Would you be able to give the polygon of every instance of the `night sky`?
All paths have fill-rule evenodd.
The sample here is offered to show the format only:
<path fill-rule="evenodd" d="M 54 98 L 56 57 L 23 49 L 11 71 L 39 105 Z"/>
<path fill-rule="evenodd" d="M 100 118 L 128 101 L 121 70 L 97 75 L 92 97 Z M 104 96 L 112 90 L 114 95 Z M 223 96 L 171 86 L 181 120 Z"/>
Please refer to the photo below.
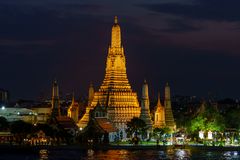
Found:
<path fill-rule="evenodd" d="M 123 44 L 127 61 L 127 71 L 128 77 L 134 91 L 140 92 L 144 77 L 148 81 L 151 96 L 156 96 L 159 89 L 163 95 L 164 84 L 168 81 L 174 94 L 187 95 L 194 95 L 200 97 L 206 97 L 210 93 L 218 97 L 224 97 L 239 98 L 240 88 L 240 0 L 124 0 L 118 1 L 110 0 L 0 0 L 0 57 L 1 63 L 0 76 L 0 87 L 10 91 L 11 98 L 37 99 L 39 96 L 50 97 L 52 82 L 56 77 L 63 95 L 74 91 L 77 96 L 86 95 L 91 81 L 97 90 L 103 81 L 105 70 L 105 62 L 110 41 L 111 28 L 115 14 L 119 17 L 119 21 L 122 31 Z"/>

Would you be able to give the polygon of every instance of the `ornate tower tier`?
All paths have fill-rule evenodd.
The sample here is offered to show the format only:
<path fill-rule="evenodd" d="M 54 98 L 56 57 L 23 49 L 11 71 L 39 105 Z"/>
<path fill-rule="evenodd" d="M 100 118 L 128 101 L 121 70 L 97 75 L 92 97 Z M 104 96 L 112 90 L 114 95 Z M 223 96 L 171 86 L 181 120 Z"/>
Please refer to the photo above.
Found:
<path fill-rule="evenodd" d="M 109 46 L 107 59 L 106 62 L 105 76 L 102 84 L 98 92 L 95 92 L 93 99 L 89 105 L 86 109 L 86 112 L 82 119 L 78 122 L 79 127 L 84 128 L 87 124 L 89 120 L 89 111 L 95 107 L 99 102 L 99 105 L 107 107 L 107 114 L 108 118 L 112 121 L 117 128 L 120 129 L 124 128 L 127 121 L 129 121 L 134 117 L 139 117 L 140 111 L 139 103 L 137 99 L 137 93 L 133 92 L 129 83 L 126 72 L 126 61 L 123 47 L 121 44 L 121 30 L 118 21 L 117 17 L 114 18 L 114 24 L 112 28 L 111 41 L 111 45 Z"/>

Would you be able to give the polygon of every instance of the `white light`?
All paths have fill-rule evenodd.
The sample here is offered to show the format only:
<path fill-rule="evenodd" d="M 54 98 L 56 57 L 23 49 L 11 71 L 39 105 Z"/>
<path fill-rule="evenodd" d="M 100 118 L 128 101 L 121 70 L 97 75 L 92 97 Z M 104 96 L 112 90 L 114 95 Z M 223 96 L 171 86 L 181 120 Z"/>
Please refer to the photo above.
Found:
<path fill-rule="evenodd" d="M 18 115 L 20 115 L 20 112 L 17 112 Z"/>
<path fill-rule="evenodd" d="M 80 131 L 82 131 L 82 128 L 79 128 Z"/>
<path fill-rule="evenodd" d="M 204 139 L 204 131 L 199 131 L 199 137 L 200 139 Z"/>
<path fill-rule="evenodd" d="M 29 112 L 29 115 L 32 115 L 32 112 Z"/>
<path fill-rule="evenodd" d="M 4 110 L 5 110 L 5 106 L 2 106 L 1 109 Z"/>
<path fill-rule="evenodd" d="M 208 131 L 208 139 L 213 139 L 213 136 L 211 131 Z"/>
<path fill-rule="evenodd" d="M 177 158 L 181 158 L 180 159 L 184 158 L 187 154 L 185 150 L 177 150 L 176 154 Z"/>

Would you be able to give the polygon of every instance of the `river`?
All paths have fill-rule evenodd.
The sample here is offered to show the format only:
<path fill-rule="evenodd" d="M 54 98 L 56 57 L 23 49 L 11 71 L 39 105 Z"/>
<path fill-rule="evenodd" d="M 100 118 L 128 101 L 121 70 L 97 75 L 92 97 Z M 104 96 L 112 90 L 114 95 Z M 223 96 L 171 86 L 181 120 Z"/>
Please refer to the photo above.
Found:
<path fill-rule="evenodd" d="M 98 150 L 94 150 L 90 149 L 86 150 L 72 150 L 56 149 L 52 150 L 42 149 L 37 153 L 1 153 L 0 160 L 183 160 L 193 159 L 200 160 L 236 160 L 240 159 L 240 151 L 218 151 L 196 150 L 192 151 L 188 149 L 169 149 L 164 151 L 155 149 L 156 150 L 132 150 L 120 149 Z"/>

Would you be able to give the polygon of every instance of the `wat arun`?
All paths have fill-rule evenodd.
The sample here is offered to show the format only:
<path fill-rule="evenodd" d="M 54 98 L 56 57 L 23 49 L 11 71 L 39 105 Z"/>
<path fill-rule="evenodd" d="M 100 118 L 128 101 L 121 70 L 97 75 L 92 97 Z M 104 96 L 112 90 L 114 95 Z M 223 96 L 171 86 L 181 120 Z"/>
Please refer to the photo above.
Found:
<path fill-rule="evenodd" d="M 112 28 L 111 37 L 111 43 L 108 49 L 108 53 L 106 62 L 105 75 L 103 82 L 98 91 L 93 93 L 93 98 L 89 99 L 88 105 L 86 109 L 86 112 L 83 117 L 79 120 L 78 125 L 82 129 L 86 127 L 89 121 L 90 117 L 90 111 L 98 105 L 106 107 L 107 111 L 107 117 L 119 130 L 123 131 L 126 127 L 126 122 L 130 121 L 134 117 L 140 117 L 141 108 L 138 101 L 137 97 L 137 93 L 132 90 L 127 77 L 126 68 L 126 59 L 124 54 L 124 50 L 123 46 L 121 42 L 121 30 L 118 21 L 117 17 L 114 18 L 114 24 Z"/>

